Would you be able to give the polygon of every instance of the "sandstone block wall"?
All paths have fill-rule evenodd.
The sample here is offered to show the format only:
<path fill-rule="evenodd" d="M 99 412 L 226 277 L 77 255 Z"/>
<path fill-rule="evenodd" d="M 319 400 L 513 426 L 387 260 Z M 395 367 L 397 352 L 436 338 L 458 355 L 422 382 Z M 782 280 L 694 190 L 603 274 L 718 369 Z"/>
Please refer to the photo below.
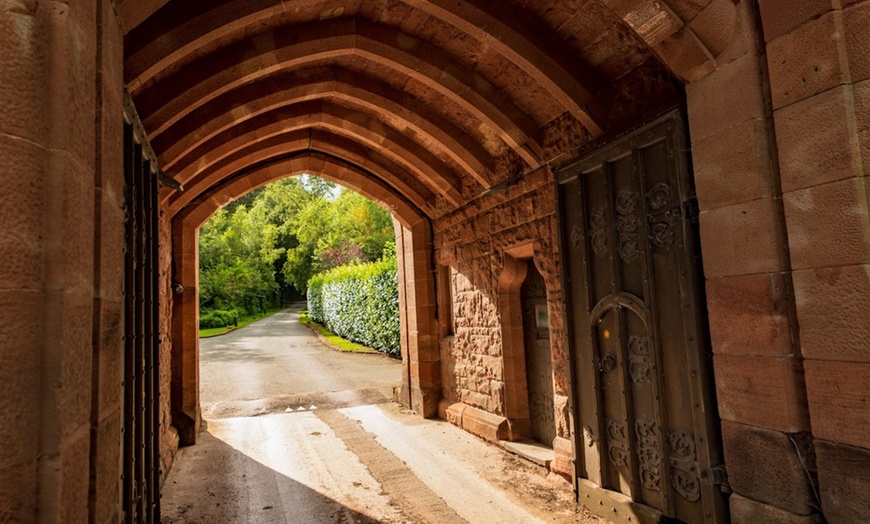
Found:
<path fill-rule="evenodd" d="M 0 10 L 0 142 L 3 188 L 0 192 L 0 248 L 5 258 L 0 271 L 0 411 L 4 416 L 0 437 L 0 521 L 25 522 L 35 521 L 106 522 L 119 520 L 120 464 L 123 249 L 124 234 L 122 144 L 123 126 L 122 33 L 111 4 L 106 0 L 59 2 L 13 0 Z"/>
<path fill-rule="evenodd" d="M 562 304 L 561 274 L 558 265 L 558 236 L 553 175 L 549 169 L 539 169 L 502 192 L 482 197 L 457 213 L 445 216 L 434 223 L 437 264 L 450 267 L 448 288 L 452 295 L 452 311 L 439 314 L 452 316 L 452 333 L 440 340 L 442 394 L 444 398 L 508 418 L 507 405 L 525 377 L 512 376 L 510 361 L 518 356 L 505 353 L 505 336 L 522 338 L 522 321 L 505 317 L 505 295 L 498 284 L 505 270 L 505 251 L 522 246 L 546 280 L 549 309 L 550 333 L 556 400 L 556 423 L 559 437 L 570 438 L 568 419 L 568 360 L 565 346 Z M 515 402 L 529 402 L 521 398 Z"/>
<path fill-rule="evenodd" d="M 848 0 L 841 2 L 805 2 L 797 9 L 785 2 L 760 1 L 782 188 L 790 263 L 793 269 L 794 293 L 809 412 L 809 424 L 813 437 L 821 508 L 829 522 L 856 522 L 870 514 L 870 437 L 870 343 L 867 338 L 870 301 L 870 207 L 866 174 L 870 153 L 870 29 L 870 1 Z"/>

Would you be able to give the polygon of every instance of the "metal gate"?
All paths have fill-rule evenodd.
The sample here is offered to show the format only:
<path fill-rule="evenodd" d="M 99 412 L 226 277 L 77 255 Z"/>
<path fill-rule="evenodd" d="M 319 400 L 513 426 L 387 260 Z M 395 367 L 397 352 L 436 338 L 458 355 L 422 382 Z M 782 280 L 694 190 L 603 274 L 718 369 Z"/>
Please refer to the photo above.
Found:
<path fill-rule="evenodd" d="M 136 133 L 132 124 L 124 122 L 125 211 L 126 231 L 125 269 L 124 398 L 123 442 L 123 501 L 124 523 L 151 523 L 160 521 L 159 494 L 159 398 L 158 249 L 157 174 L 149 160 L 143 155 L 144 134 Z M 135 122 L 135 111 L 130 109 L 128 117 Z"/>
<path fill-rule="evenodd" d="M 725 499 L 719 485 L 723 472 L 717 411 L 715 405 L 696 233 L 696 210 L 682 118 L 675 112 L 592 153 L 558 174 L 558 192 L 572 373 L 574 438 L 578 495 L 590 483 L 623 494 L 670 517 L 689 522 L 721 522 L 727 518 Z"/>
<path fill-rule="evenodd" d="M 537 270 L 533 262 L 529 260 L 527 276 L 521 287 L 521 297 L 527 381 L 529 400 L 529 410 L 532 439 L 552 448 L 556 433 L 554 411 L 554 392 L 546 292 L 546 285 L 543 277 Z"/>

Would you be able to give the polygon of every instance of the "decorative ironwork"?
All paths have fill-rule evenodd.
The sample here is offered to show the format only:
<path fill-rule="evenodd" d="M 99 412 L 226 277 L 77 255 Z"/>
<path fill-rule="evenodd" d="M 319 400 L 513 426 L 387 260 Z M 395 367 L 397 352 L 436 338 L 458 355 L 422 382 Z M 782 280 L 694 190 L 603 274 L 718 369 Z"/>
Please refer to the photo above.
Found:
<path fill-rule="evenodd" d="M 608 352 L 604 357 L 601 362 L 600 366 L 600 370 L 605 373 L 607 373 L 611 371 L 615 368 L 616 364 L 616 357 L 612 352 Z"/>
<path fill-rule="evenodd" d="M 590 218 L 590 224 L 591 246 L 594 253 L 598 254 L 606 250 L 607 246 L 606 219 L 606 212 L 603 205 L 595 208 L 592 212 Z"/>
<path fill-rule="evenodd" d="M 629 355 L 629 372 L 634 383 L 642 383 L 651 381 L 651 361 L 649 346 L 649 341 L 647 337 L 631 336 L 628 343 Z"/>
<path fill-rule="evenodd" d="M 663 183 L 659 183 L 649 190 L 646 195 L 647 204 L 650 212 L 646 219 L 649 224 L 649 242 L 654 247 L 663 250 L 669 249 L 675 241 L 675 218 L 680 216 L 679 207 L 672 207 L 671 198 L 672 191 L 669 185 Z"/>
<path fill-rule="evenodd" d="M 659 442 L 659 432 L 657 424 L 652 421 L 648 421 L 638 420 L 635 428 L 638 441 L 638 452 L 641 484 L 647 489 L 655 491 L 661 491 L 660 481 L 661 479 L 661 472 L 660 468 L 662 460 L 658 450 Z"/>
<path fill-rule="evenodd" d="M 637 213 L 637 200 L 638 194 L 630 191 L 622 191 L 617 194 L 616 210 L 618 214 L 616 225 L 619 241 L 619 250 L 620 258 L 625 262 L 631 262 L 640 252 L 639 235 L 640 223 L 640 219 Z"/>
<path fill-rule="evenodd" d="M 584 437 L 588 443 L 588 447 L 593 447 L 598 440 L 594 433 L 592 426 L 586 425 L 583 429 Z"/>
<path fill-rule="evenodd" d="M 628 467 L 628 451 L 627 440 L 625 432 L 625 425 L 611 419 L 612 420 L 608 420 L 607 433 L 608 456 L 613 464 L 617 467 Z"/>
<path fill-rule="evenodd" d="M 700 483 L 698 475 L 698 466 L 696 460 L 696 450 L 693 434 L 686 432 L 674 432 L 669 437 L 671 454 L 670 461 L 672 472 L 672 485 L 679 494 L 691 502 L 697 502 L 700 498 Z"/>
<path fill-rule="evenodd" d="M 575 250 L 579 249 L 582 243 L 582 232 L 581 228 L 579 224 L 576 224 L 572 229 L 570 236 L 570 241 L 572 246 Z"/>

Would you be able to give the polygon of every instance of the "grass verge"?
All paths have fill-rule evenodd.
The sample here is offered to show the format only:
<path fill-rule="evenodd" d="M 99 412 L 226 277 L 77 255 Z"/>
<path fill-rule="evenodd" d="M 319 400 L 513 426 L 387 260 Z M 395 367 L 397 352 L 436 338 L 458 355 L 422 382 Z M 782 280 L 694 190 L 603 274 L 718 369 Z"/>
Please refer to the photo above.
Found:
<path fill-rule="evenodd" d="M 206 338 L 224 334 L 236 329 L 240 329 L 256 321 L 269 316 L 285 308 L 273 308 L 271 309 L 267 309 L 266 314 L 258 313 L 241 317 L 239 318 L 238 327 L 233 326 L 229 327 L 209 328 L 199 329 L 199 338 Z"/>
<path fill-rule="evenodd" d="M 308 310 L 304 310 L 300 312 L 300 323 L 311 327 L 324 338 L 327 342 L 340 350 L 345 351 L 363 353 L 378 353 L 377 350 L 352 342 L 337 335 L 332 332 L 324 326 L 311 320 Z"/>

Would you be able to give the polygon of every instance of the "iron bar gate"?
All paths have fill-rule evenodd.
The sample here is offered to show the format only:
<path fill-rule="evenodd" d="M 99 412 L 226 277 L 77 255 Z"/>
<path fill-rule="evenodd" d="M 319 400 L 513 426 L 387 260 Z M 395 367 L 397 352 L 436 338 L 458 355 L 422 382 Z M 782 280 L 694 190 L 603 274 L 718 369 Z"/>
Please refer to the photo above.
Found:
<path fill-rule="evenodd" d="M 124 399 L 123 444 L 123 471 L 122 475 L 124 523 L 152 523 L 160 521 L 159 493 L 159 412 L 159 303 L 157 173 L 152 161 L 147 158 L 143 150 L 144 136 L 137 136 L 134 125 L 125 122 L 124 131 L 125 208 L 126 236 L 125 265 Z"/>

